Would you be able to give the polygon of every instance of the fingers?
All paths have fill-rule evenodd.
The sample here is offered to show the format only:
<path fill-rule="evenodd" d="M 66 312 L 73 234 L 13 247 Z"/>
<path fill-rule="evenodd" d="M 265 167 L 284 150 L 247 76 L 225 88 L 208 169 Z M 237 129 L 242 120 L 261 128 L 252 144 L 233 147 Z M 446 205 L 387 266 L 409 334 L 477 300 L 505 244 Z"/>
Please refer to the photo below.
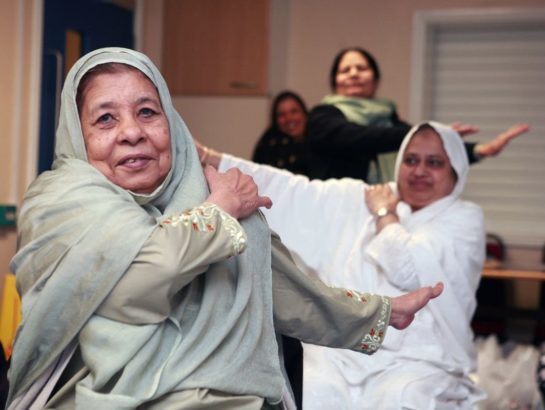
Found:
<path fill-rule="evenodd" d="M 258 199 L 258 207 L 264 207 L 268 209 L 269 209 L 272 207 L 273 203 L 271 199 L 269 197 L 265 196 L 259 196 Z"/>
<path fill-rule="evenodd" d="M 389 184 L 377 184 L 373 185 L 368 185 L 366 189 L 367 192 L 371 191 L 383 193 L 384 192 L 390 193 L 392 191 Z"/>
<path fill-rule="evenodd" d="M 439 296 L 443 291 L 444 287 L 444 285 L 442 282 L 438 282 L 435 286 L 431 288 L 432 293 L 431 294 L 431 298 L 435 298 Z"/>
<path fill-rule="evenodd" d="M 209 180 L 209 178 L 214 178 L 218 173 L 218 172 L 213 166 L 209 165 L 205 165 L 203 169 L 205 176 L 206 179 Z"/>
<path fill-rule="evenodd" d="M 478 154 L 484 157 L 491 156 L 495 156 L 501 153 L 506 146 L 512 139 L 521 135 L 529 131 L 530 128 L 528 124 L 524 123 L 520 123 L 511 127 L 507 130 L 497 136 L 493 140 L 477 145 L 477 150 Z"/>
<path fill-rule="evenodd" d="M 506 141 L 506 142 L 524 133 L 528 132 L 530 128 L 528 124 L 522 123 L 521 124 L 517 124 L 508 129 L 505 133 L 502 134 L 502 135 Z"/>
<path fill-rule="evenodd" d="M 443 292 L 444 286 L 443 282 L 439 282 L 434 286 L 424 287 L 400 296 L 392 298 L 392 309 L 390 321 L 390 324 L 397 329 L 405 329 L 412 321 L 416 313 L 425 306 L 430 300 L 439 296 Z"/>
<path fill-rule="evenodd" d="M 204 173 L 210 189 L 210 194 L 206 201 L 214 203 L 232 216 L 239 220 L 252 214 L 260 207 L 270 208 L 272 205 L 272 200 L 268 197 L 259 195 L 257 185 L 251 176 L 243 173 L 238 168 L 232 168 L 224 173 L 220 173 L 213 167 L 208 165 L 204 169 Z"/>
<path fill-rule="evenodd" d="M 466 124 L 458 121 L 453 123 L 450 126 L 463 137 L 469 135 L 474 134 L 479 132 L 479 127 L 470 124 Z"/>

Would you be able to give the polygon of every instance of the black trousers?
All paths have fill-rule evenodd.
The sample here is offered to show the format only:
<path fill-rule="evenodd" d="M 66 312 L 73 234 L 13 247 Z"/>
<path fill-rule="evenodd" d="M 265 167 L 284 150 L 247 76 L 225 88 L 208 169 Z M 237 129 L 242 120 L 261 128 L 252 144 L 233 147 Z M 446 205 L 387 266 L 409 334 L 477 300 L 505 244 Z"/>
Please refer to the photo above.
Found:
<path fill-rule="evenodd" d="M 284 365 L 292 388 L 296 405 L 298 409 L 302 409 L 303 374 L 303 351 L 301 343 L 299 340 L 286 336 L 282 336 L 282 343 L 284 359 Z"/>

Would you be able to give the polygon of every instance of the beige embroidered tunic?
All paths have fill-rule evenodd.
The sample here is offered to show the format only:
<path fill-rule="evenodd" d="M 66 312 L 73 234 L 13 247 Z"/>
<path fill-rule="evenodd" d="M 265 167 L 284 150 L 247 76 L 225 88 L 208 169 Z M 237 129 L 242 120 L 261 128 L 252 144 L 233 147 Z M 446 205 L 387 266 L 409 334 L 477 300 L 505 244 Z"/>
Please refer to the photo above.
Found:
<path fill-rule="evenodd" d="M 189 211 L 168 218 L 156 229 L 144 245 L 131 266 L 98 310 L 98 314 L 123 322 L 135 324 L 143 324 L 159 322 L 165 319 L 176 296 L 172 290 L 192 281 L 195 277 L 205 271 L 210 263 L 238 254 L 246 248 L 245 234 L 238 222 L 215 205 L 206 203 Z M 296 266 L 291 255 L 277 236 L 272 234 L 273 300 L 275 330 L 308 343 L 345 348 L 369 354 L 374 353 L 382 343 L 390 315 L 390 298 L 324 286 L 322 282 L 304 275 Z M 214 404 L 214 408 L 226 410 L 232 409 L 251 410 L 275 408 L 265 402 L 264 398 L 252 396 L 235 396 L 207 389 L 193 389 L 172 393 L 143 407 L 147 409 L 196 409 Z M 56 389 L 47 404 L 48 409 L 75 409 L 75 385 L 89 373 L 77 349 L 57 383 Z M 159 258 L 158 255 L 171 255 L 170 259 Z"/>

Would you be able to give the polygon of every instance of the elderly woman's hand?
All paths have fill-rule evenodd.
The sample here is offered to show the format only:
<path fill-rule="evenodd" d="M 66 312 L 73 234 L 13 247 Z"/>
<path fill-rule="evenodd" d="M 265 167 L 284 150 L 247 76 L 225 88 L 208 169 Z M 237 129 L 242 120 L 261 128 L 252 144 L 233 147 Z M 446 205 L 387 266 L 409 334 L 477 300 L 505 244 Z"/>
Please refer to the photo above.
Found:
<path fill-rule="evenodd" d="M 197 149 L 198 155 L 202 166 L 210 165 L 217 169 L 221 160 L 221 153 L 214 150 L 206 146 L 194 138 L 193 140 L 195 145 Z"/>
<path fill-rule="evenodd" d="M 424 287 L 400 296 L 391 298 L 392 306 L 389 325 L 400 330 L 404 329 L 410 325 L 414 318 L 416 313 L 428 303 L 432 299 L 438 296 L 442 293 L 444 286 L 441 281 L 432 287 Z"/>
<path fill-rule="evenodd" d="M 215 204 L 235 218 L 240 219 L 247 217 L 261 207 L 271 208 L 272 204 L 271 198 L 259 196 L 257 186 L 251 176 L 244 174 L 237 168 L 233 168 L 224 173 L 219 173 L 214 167 L 207 165 L 204 169 L 204 173 L 211 193 L 205 202 L 210 202 Z"/>

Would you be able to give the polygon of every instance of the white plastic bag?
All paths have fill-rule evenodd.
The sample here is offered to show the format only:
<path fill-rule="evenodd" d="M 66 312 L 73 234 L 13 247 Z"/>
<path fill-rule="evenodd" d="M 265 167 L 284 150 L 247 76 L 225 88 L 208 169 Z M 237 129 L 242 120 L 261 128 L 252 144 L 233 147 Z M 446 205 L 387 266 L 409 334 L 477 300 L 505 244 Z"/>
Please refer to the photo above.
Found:
<path fill-rule="evenodd" d="M 496 336 L 492 335 L 486 338 L 477 338 L 475 342 L 478 356 L 477 372 L 475 376 L 477 384 L 486 391 L 488 398 L 480 404 L 480 409 L 485 410 L 543 410 L 542 404 L 536 377 L 537 365 L 540 354 L 538 349 L 534 346 L 508 342 L 503 345 L 499 345 Z"/>

